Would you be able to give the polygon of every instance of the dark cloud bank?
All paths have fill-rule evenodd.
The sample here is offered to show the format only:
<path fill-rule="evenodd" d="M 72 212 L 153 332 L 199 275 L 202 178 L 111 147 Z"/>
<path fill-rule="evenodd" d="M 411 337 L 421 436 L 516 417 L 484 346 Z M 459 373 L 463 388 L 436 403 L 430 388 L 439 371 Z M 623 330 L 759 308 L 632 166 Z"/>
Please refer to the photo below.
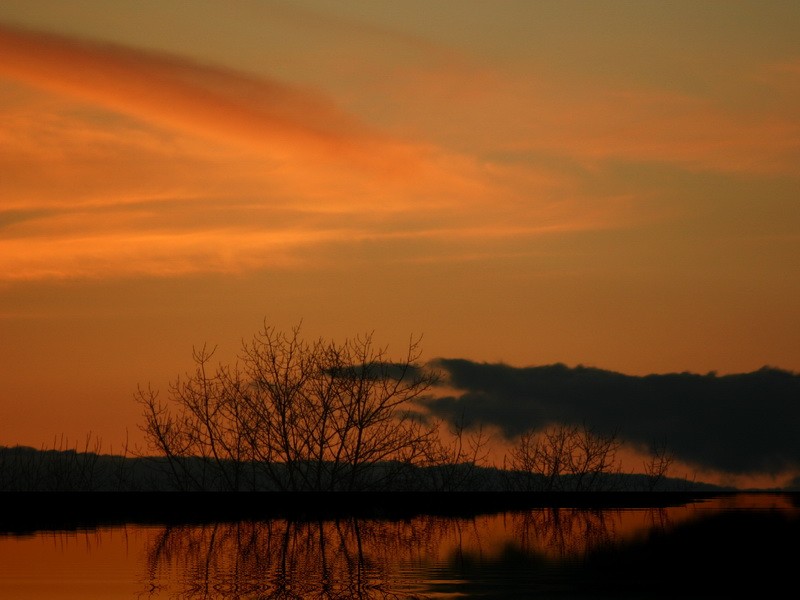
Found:
<path fill-rule="evenodd" d="M 571 368 L 562 364 L 521 368 L 500 364 L 476 363 L 461 359 L 438 359 L 432 364 L 442 371 L 448 384 L 459 391 L 457 395 L 430 399 L 427 403 L 435 415 L 457 423 L 461 418 L 468 427 L 480 423 L 498 426 L 506 437 L 511 438 L 530 428 L 541 428 L 553 423 L 585 424 L 598 433 L 617 433 L 627 442 L 650 448 L 665 444 L 676 458 L 699 467 L 724 471 L 732 474 L 777 473 L 800 466 L 800 374 L 766 367 L 754 372 L 728 375 L 680 373 L 633 376 L 582 366 Z"/>

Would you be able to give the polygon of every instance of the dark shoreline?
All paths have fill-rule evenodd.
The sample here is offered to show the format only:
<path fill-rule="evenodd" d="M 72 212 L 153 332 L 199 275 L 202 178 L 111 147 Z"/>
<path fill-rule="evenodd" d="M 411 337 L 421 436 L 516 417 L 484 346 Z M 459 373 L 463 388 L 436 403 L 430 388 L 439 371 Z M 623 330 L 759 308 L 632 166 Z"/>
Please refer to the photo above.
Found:
<path fill-rule="evenodd" d="M 242 492 L 4 492 L 0 494 L 0 533 L 23 533 L 41 530 L 76 529 L 128 524 L 177 525 L 206 523 L 218 521 L 262 520 L 274 518 L 297 520 L 322 520 L 344 518 L 406 519 L 420 515 L 467 517 L 483 514 L 540 508 L 619 509 L 652 508 L 675 506 L 716 497 L 763 492 L 576 492 L 570 493 L 520 492 Z M 800 505 L 800 493 L 790 493 L 796 505 Z"/>

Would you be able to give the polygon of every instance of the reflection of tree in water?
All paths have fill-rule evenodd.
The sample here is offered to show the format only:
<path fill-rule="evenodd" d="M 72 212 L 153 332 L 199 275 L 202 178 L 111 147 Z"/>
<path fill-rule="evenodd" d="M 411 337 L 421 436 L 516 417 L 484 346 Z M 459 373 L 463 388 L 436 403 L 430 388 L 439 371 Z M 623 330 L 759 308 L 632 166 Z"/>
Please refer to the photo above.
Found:
<path fill-rule="evenodd" d="M 646 510 L 647 521 L 651 530 L 663 531 L 669 528 L 673 524 L 673 520 L 671 519 L 668 511 L 664 508 L 650 508 Z"/>
<path fill-rule="evenodd" d="M 197 526 L 166 527 L 152 542 L 147 555 L 148 588 L 160 589 L 160 581 L 166 580 L 180 588 L 173 596 L 183 598 L 385 598 L 408 597 L 414 593 L 409 587 L 414 582 L 398 574 L 400 565 L 428 555 L 448 532 L 448 521 L 431 517 L 398 522 L 349 519 L 333 521 L 301 522 L 283 521 L 220 523 Z"/>
<path fill-rule="evenodd" d="M 591 510 L 554 507 L 528 511 L 516 514 L 513 523 L 516 538 L 523 552 L 541 554 L 556 558 L 575 558 L 584 556 L 594 550 L 624 542 L 624 536 L 620 530 L 623 517 L 631 512 L 620 509 Z M 646 529 L 664 529 L 670 524 L 666 510 L 661 508 L 651 508 L 642 514 L 642 527 Z"/>
<path fill-rule="evenodd" d="M 426 516 L 394 521 L 349 518 L 329 521 L 296 521 L 280 520 L 167 527 L 160 531 L 148 547 L 146 584 L 152 591 L 169 591 L 179 598 L 370 598 L 421 597 L 429 588 L 428 576 L 435 565 L 496 565 L 509 548 L 533 563 L 543 559 L 556 562 L 578 559 L 600 548 L 623 543 L 630 532 L 622 531 L 623 510 L 584 510 L 564 508 L 551 508 L 462 519 Z M 667 527 L 666 511 L 657 509 L 639 513 L 638 523 L 643 529 Z"/>
<path fill-rule="evenodd" d="M 610 543 L 615 537 L 615 519 L 605 511 L 591 511 L 560 508 L 548 508 L 522 513 L 515 521 L 515 528 L 522 551 L 537 552 L 560 557 L 581 555 L 591 548 Z"/>

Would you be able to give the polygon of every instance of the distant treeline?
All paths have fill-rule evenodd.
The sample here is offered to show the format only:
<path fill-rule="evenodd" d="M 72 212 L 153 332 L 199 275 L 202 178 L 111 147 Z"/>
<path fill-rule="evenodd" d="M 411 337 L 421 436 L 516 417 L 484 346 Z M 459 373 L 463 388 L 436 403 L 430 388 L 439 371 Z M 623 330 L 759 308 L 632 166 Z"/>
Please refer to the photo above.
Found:
<path fill-rule="evenodd" d="M 166 457 L 134 457 L 68 450 L 43 450 L 22 446 L 0 447 L 0 492 L 74 492 L 233 491 L 226 482 L 230 480 L 219 469 L 238 470 L 240 474 L 238 491 L 280 491 L 271 478 L 264 475 L 264 465 L 223 463 L 213 462 L 197 457 L 179 458 L 183 478 L 178 480 Z M 469 464 L 420 467 L 397 463 L 373 464 L 365 474 L 366 481 L 392 481 L 383 491 L 466 491 L 484 492 L 533 491 L 581 491 L 577 475 L 562 475 L 556 488 L 542 476 L 526 472 Z M 718 491 L 726 489 L 710 484 L 683 479 L 663 477 L 656 484 L 645 474 L 608 473 L 602 476 L 589 491 L 668 491 L 691 492 Z M 286 469 L 286 465 L 270 465 L 272 471 Z M 365 489 L 378 489 L 367 485 Z"/>

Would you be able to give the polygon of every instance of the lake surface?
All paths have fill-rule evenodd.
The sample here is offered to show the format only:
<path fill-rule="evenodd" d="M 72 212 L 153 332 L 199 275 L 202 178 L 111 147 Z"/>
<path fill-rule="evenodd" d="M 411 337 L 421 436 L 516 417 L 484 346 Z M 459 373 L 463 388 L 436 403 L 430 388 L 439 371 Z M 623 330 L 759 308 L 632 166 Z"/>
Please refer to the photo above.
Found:
<path fill-rule="evenodd" d="M 745 593 L 769 595 L 796 584 L 799 561 L 800 508 L 797 495 L 760 493 L 719 496 L 672 507 L 608 509 L 543 508 L 459 517 L 421 515 L 403 519 L 372 519 L 227 521 L 195 525 L 124 525 L 74 530 L 39 531 L 28 534 L 0 534 L 0 599 L 82 598 L 518 598 L 645 598 L 730 596 Z"/>

